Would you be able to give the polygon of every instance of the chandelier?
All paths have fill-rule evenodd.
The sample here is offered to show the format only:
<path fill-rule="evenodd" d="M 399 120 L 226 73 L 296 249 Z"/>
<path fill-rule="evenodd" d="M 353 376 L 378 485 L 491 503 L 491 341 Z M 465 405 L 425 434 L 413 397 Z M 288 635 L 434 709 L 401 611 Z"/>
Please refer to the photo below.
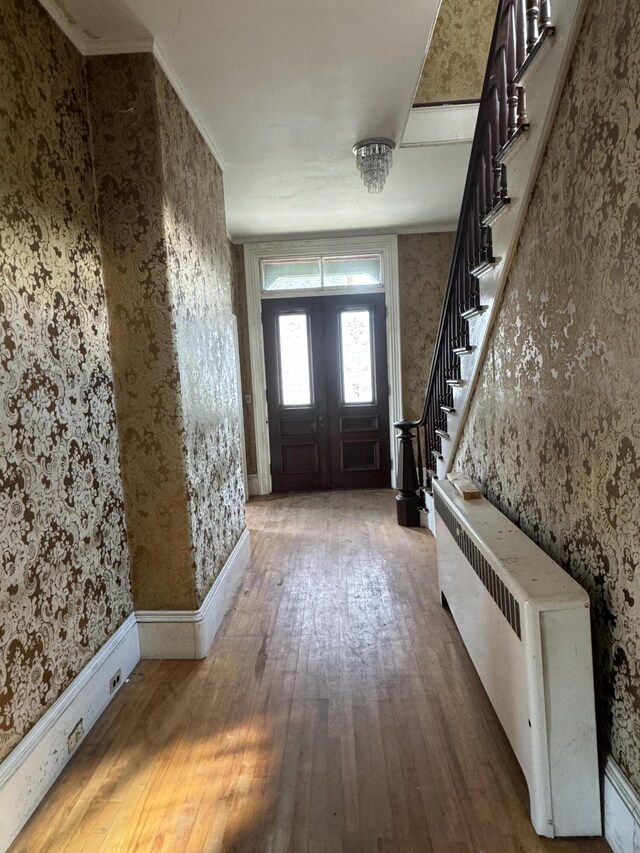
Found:
<path fill-rule="evenodd" d="M 386 138 L 372 138 L 358 142 L 352 150 L 356 157 L 356 164 L 365 185 L 371 194 L 380 193 L 384 187 L 387 177 L 393 161 L 393 151 L 395 147 L 394 141 Z"/>

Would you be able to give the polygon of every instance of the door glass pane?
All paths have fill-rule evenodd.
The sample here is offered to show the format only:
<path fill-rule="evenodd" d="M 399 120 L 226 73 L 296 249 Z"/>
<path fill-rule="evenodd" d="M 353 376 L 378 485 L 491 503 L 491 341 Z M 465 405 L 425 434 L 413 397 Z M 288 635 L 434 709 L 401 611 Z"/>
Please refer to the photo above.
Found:
<path fill-rule="evenodd" d="M 381 283 L 381 255 L 350 257 L 331 257 L 323 258 L 323 285 L 329 287 L 341 287 L 359 285 L 377 285 Z"/>
<path fill-rule="evenodd" d="M 308 406 L 312 403 L 311 390 L 311 378 L 309 352 L 308 315 L 304 314 L 287 314 L 278 316 L 278 327 L 280 370 L 281 404 L 285 406 Z"/>
<path fill-rule="evenodd" d="M 371 319 L 369 310 L 346 310 L 340 312 L 340 352 L 342 372 L 342 389 L 343 403 L 370 403 L 374 401 L 373 388 L 373 373 L 371 335 Z"/>
<path fill-rule="evenodd" d="M 261 260 L 262 280 L 263 290 L 291 290 L 315 288 L 321 288 L 320 258 L 310 259 L 268 260 Z"/>

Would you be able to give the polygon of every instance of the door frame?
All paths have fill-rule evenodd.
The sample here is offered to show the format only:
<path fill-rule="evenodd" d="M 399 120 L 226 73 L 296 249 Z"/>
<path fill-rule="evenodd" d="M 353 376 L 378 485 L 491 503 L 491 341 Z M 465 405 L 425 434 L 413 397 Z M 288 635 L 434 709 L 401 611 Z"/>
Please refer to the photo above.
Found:
<path fill-rule="evenodd" d="M 390 486 L 395 488 L 397 467 L 397 445 L 393 423 L 402 418 L 402 382 L 401 359 L 399 285 L 397 235 L 377 235 L 360 237 L 305 239 L 289 241 L 275 241 L 244 244 L 244 251 L 249 339 L 257 468 L 257 482 L 249 477 L 249 494 L 266 495 L 272 492 L 270 448 L 266 392 L 266 374 L 261 309 L 261 299 L 268 299 L 375 292 L 385 292 L 390 429 L 391 477 Z M 264 293 L 261 286 L 260 261 L 264 259 L 292 258 L 332 254 L 375 254 L 381 254 L 383 285 L 373 287 L 356 286 L 326 290 L 290 291 L 285 290 Z"/>

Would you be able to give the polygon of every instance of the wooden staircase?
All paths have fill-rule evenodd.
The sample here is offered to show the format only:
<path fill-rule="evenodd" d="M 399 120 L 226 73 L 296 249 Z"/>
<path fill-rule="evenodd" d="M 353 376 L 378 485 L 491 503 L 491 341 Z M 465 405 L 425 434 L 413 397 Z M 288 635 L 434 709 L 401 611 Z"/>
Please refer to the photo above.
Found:
<path fill-rule="evenodd" d="M 449 276 L 421 419 L 411 424 L 418 489 L 415 502 L 432 531 L 435 526 L 431 485 L 433 478 L 442 479 L 451 470 L 491 332 L 550 130 L 580 27 L 587 0 L 500 0 L 481 98 Z M 399 484 L 406 501 L 411 483 Z M 404 452 L 409 454 L 413 446 L 405 441 Z"/>

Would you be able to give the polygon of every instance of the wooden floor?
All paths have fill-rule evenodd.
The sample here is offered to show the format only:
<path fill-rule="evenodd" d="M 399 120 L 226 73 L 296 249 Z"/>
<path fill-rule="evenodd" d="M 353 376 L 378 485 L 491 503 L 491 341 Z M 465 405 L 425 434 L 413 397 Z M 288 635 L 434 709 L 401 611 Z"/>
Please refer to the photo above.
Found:
<path fill-rule="evenodd" d="M 528 799 L 524 780 L 448 614 L 439 606 L 433 540 L 426 531 L 397 527 L 391 491 L 319 493 L 279 496 L 252 502 L 248 513 L 254 560 L 207 661 L 143 661 L 89 736 L 12 848 L 17 851 L 261 851 L 301 853 L 389 853 L 539 851 L 608 851 L 602 840 L 543 842 L 534 833 L 528 819 Z"/>

